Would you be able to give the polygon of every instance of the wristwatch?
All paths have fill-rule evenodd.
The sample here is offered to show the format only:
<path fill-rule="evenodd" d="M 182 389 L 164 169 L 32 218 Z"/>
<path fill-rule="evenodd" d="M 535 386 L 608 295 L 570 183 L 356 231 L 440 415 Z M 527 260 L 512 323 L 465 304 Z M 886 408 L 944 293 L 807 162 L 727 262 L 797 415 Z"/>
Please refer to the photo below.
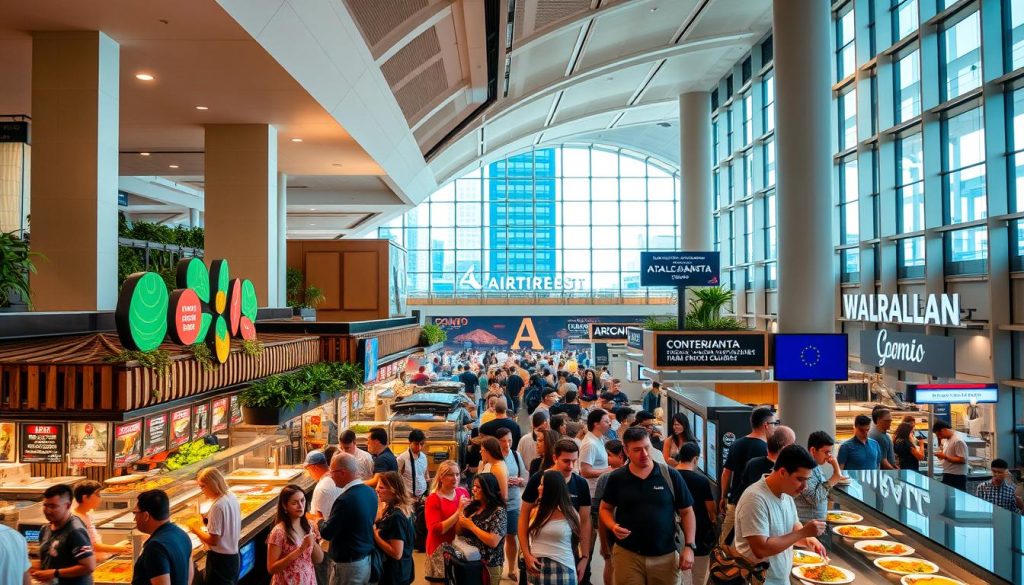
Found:
<path fill-rule="evenodd" d="M 689 548 L 695 552 L 696 552 L 697 548 L 696 544 L 694 543 L 686 543 L 684 546 L 688 548 Z"/>

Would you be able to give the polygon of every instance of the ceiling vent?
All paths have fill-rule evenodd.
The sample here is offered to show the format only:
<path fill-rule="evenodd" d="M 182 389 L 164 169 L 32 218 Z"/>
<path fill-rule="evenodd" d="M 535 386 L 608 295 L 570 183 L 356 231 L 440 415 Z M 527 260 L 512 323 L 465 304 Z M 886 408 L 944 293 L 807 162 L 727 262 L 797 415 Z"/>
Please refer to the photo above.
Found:
<path fill-rule="evenodd" d="M 369 47 L 375 47 L 382 39 L 415 14 L 429 5 L 428 0 L 345 0 L 346 5 L 360 29 Z"/>

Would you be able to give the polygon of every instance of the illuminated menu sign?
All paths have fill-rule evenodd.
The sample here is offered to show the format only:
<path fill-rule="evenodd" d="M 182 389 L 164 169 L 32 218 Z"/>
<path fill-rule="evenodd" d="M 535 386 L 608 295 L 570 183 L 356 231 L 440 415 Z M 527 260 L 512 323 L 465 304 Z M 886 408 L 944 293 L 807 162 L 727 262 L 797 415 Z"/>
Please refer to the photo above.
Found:
<path fill-rule="evenodd" d="M 142 419 L 115 426 L 115 437 L 113 461 L 114 467 L 124 467 L 142 458 L 143 438 L 143 423 Z"/>
<path fill-rule="evenodd" d="M 171 412 L 171 426 L 169 448 L 173 448 L 182 445 L 190 440 L 191 422 L 191 409 L 188 407 Z"/>
<path fill-rule="evenodd" d="M 71 422 L 69 426 L 69 461 L 72 465 L 91 466 L 106 466 L 109 449 L 109 424 L 105 422 Z"/>
<path fill-rule="evenodd" d="M 233 425 L 241 424 L 243 421 L 243 417 L 239 398 L 237 394 L 230 397 L 230 424 Z"/>
<path fill-rule="evenodd" d="M 210 426 L 209 413 L 210 403 L 203 403 L 194 406 L 192 410 L 192 435 L 194 439 L 199 439 L 204 437 L 208 434 Z"/>
<path fill-rule="evenodd" d="M 998 403 L 998 386 L 994 384 L 921 384 L 910 386 L 910 401 L 917 404 L 968 404 L 972 402 L 981 403 Z"/>
<path fill-rule="evenodd" d="M 148 457 L 167 450 L 168 434 L 168 425 L 167 427 L 168 416 L 167 412 L 159 415 L 152 416 L 146 419 L 146 438 L 144 450 L 144 455 Z"/>
<path fill-rule="evenodd" d="M 212 415 L 211 432 L 217 432 L 227 429 L 228 425 L 228 411 L 229 401 L 227 397 L 217 399 L 212 402 Z"/>
<path fill-rule="evenodd" d="M 21 463 L 63 463 L 64 447 L 64 424 L 49 424 L 27 423 L 21 425 Z"/>

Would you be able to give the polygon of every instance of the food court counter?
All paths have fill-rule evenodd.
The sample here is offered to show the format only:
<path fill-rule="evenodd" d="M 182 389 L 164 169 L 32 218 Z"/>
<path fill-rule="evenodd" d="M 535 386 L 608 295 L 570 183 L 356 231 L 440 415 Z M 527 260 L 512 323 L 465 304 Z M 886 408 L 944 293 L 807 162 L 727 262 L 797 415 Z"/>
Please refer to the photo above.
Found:
<path fill-rule="evenodd" d="M 855 583 L 918 585 L 989 585 L 1023 582 L 1021 542 L 1024 523 L 1021 516 L 990 504 L 962 491 L 956 490 L 915 472 L 904 471 L 848 471 L 851 482 L 833 489 L 827 533 L 823 538 L 829 548 L 832 564 L 851 572 Z M 805 582 L 843 583 L 849 580 Z"/>

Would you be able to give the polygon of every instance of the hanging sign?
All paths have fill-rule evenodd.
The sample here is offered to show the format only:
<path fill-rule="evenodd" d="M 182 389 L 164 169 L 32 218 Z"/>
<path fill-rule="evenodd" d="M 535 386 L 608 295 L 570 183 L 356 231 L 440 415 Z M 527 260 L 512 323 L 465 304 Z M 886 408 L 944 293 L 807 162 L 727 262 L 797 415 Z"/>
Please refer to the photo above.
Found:
<path fill-rule="evenodd" d="M 109 446 L 109 425 L 105 422 L 70 422 L 69 427 L 69 464 L 80 466 L 104 466 L 108 465 Z"/>
<path fill-rule="evenodd" d="M 192 433 L 193 439 L 199 439 L 204 437 L 208 434 L 210 427 L 209 412 L 210 403 L 207 402 L 193 406 L 192 411 Z"/>
<path fill-rule="evenodd" d="M 680 251 L 676 252 L 641 252 L 641 286 L 671 286 L 675 287 L 692 286 L 715 286 L 719 285 L 720 263 L 720 253 L 716 251 L 696 252 Z"/>
<path fill-rule="evenodd" d="M 168 432 L 168 428 L 167 423 L 168 417 L 167 413 L 156 415 L 146 418 L 146 439 L 144 449 L 144 456 L 148 457 L 162 452 L 167 450 Z"/>
<path fill-rule="evenodd" d="M 608 343 L 626 343 L 626 329 L 631 324 L 619 323 L 589 323 L 589 339 L 592 341 L 598 341 Z"/>
<path fill-rule="evenodd" d="M 368 338 L 360 340 L 361 360 L 363 367 L 364 383 L 369 383 L 376 379 L 378 375 L 378 338 Z"/>
<path fill-rule="evenodd" d="M 969 404 L 973 402 L 978 403 L 998 403 L 998 386 L 994 384 L 919 384 L 917 385 L 908 385 L 909 394 L 908 401 L 917 404 Z"/>
<path fill-rule="evenodd" d="M 29 122 L 25 121 L 4 121 L 0 123 L 0 143 L 28 143 L 30 134 Z"/>
<path fill-rule="evenodd" d="M 923 302 L 920 294 L 894 294 L 890 295 L 862 294 L 843 294 L 843 318 L 847 320 L 909 324 L 949 326 L 960 326 L 961 321 L 960 295 L 956 294 L 927 295 Z"/>
<path fill-rule="evenodd" d="M 0 463 L 16 462 L 17 458 L 17 451 L 16 447 L 17 439 L 16 424 L 12 422 L 0 422 Z"/>
<path fill-rule="evenodd" d="M 608 348 L 606 343 L 593 343 L 594 351 L 594 360 L 595 366 L 601 367 L 602 366 L 608 366 L 610 362 L 609 359 Z"/>
<path fill-rule="evenodd" d="M 55 423 L 22 423 L 21 428 L 20 444 L 21 454 L 20 462 L 25 463 L 62 463 L 64 458 L 64 425 Z"/>
<path fill-rule="evenodd" d="M 642 350 L 644 346 L 643 339 L 643 329 L 638 327 L 628 327 L 626 330 L 626 345 L 630 348 Z"/>
<path fill-rule="evenodd" d="M 143 419 L 134 421 L 115 426 L 115 437 L 113 463 L 114 467 L 124 467 L 141 459 L 143 444 Z"/>
<path fill-rule="evenodd" d="M 169 448 L 174 448 L 188 442 L 191 436 L 191 410 L 188 406 L 171 412 L 170 435 Z"/>
<path fill-rule="evenodd" d="M 227 429 L 228 425 L 228 415 L 229 399 L 226 397 L 214 400 L 212 404 L 211 432 L 215 433 Z"/>
<path fill-rule="evenodd" d="M 239 398 L 237 394 L 230 396 L 230 424 L 233 426 L 242 423 L 243 419 L 242 411 Z"/>
<path fill-rule="evenodd" d="M 871 330 L 862 331 L 860 335 L 860 362 L 873 367 L 887 367 L 912 372 L 922 373 L 942 378 L 952 378 L 956 377 L 955 350 L 955 340 L 949 337 L 903 332 L 898 332 L 882 329 L 877 331 Z"/>
<path fill-rule="evenodd" d="M 738 369 L 759 370 L 768 368 L 768 334 L 762 331 L 695 332 L 677 331 L 669 332 L 645 331 L 645 363 L 657 370 L 714 369 Z"/>

